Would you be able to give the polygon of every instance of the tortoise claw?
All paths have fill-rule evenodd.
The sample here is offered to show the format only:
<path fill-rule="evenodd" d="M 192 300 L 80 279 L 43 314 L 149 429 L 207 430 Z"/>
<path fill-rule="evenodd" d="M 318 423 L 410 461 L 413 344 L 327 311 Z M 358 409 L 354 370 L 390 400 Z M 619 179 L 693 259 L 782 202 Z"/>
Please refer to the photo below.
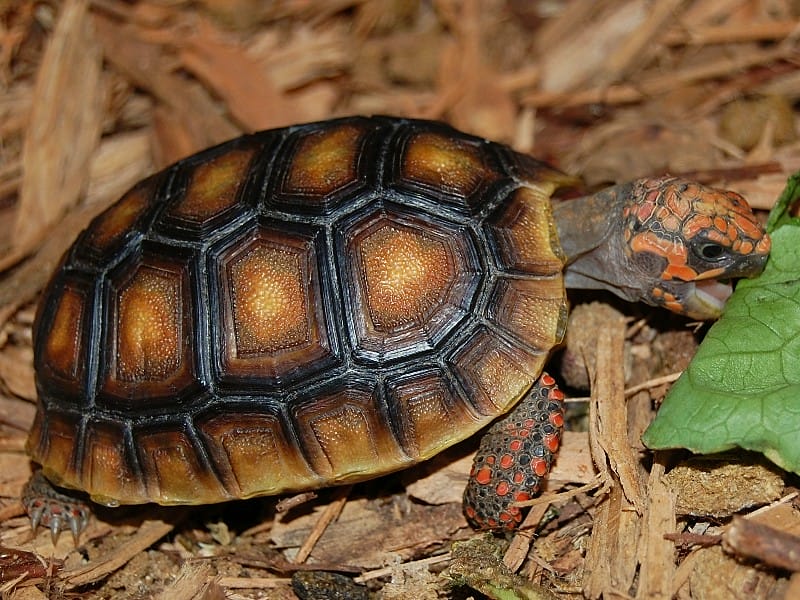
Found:
<path fill-rule="evenodd" d="M 72 496 L 59 491 L 42 475 L 41 471 L 36 471 L 24 488 L 22 500 L 31 521 L 32 530 L 36 532 L 41 525 L 50 529 L 52 541 L 56 543 L 61 532 L 67 526 L 71 532 L 76 546 L 83 530 L 87 527 L 90 513 L 89 505 L 78 497 Z"/>

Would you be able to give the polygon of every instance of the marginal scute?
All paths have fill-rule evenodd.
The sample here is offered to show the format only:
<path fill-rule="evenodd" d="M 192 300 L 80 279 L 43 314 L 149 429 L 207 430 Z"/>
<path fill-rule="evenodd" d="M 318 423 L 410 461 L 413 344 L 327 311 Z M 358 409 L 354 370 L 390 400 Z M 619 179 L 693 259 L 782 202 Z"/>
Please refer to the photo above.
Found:
<path fill-rule="evenodd" d="M 93 419 L 87 423 L 85 433 L 85 444 L 83 457 L 82 486 L 92 497 L 95 502 L 104 503 L 113 503 L 116 499 L 123 498 L 129 500 L 136 499 L 139 503 L 148 501 L 147 491 L 144 484 L 131 468 L 131 457 L 127 455 L 127 450 L 124 442 L 125 432 L 121 424 Z"/>
<path fill-rule="evenodd" d="M 540 374 L 549 353 L 534 354 L 513 341 L 502 338 L 499 334 L 484 327 L 479 327 L 473 336 L 462 347 L 455 351 L 450 360 L 455 372 L 469 399 L 474 404 L 477 411 L 484 415 L 495 416 L 505 413 L 522 398 Z"/>
<path fill-rule="evenodd" d="M 480 277 L 480 266 L 471 240 L 466 232 L 454 224 L 437 223 L 431 219 L 424 222 L 409 215 L 382 212 L 375 212 L 342 233 L 348 247 L 346 252 L 348 273 L 346 281 L 355 304 L 350 308 L 355 327 L 354 344 L 364 357 L 380 360 L 389 357 L 430 350 L 459 323 L 471 305 Z"/>
<path fill-rule="evenodd" d="M 238 199 L 239 190 L 246 181 L 245 175 L 255 152 L 253 148 L 233 150 L 222 154 L 198 166 L 192 171 L 189 182 L 183 195 L 169 210 L 169 215 L 200 225 L 212 220 L 235 205 Z"/>
<path fill-rule="evenodd" d="M 566 260 L 559 243 L 550 205 L 549 197 L 555 187 L 547 182 L 538 187 L 522 187 L 514 191 L 509 199 L 501 205 L 489 221 L 489 232 L 496 242 L 501 265 L 505 270 L 543 276 L 552 276 L 562 271 Z"/>
<path fill-rule="evenodd" d="M 106 376 L 101 387 L 104 393 L 123 403 L 147 403 L 154 398 L 175 398 L 196 384 L 190 340 L 194 339 L 193 301 L 191 297 L 189 263 L 180 257 L 157 256 L 152 253 L 147 253 L 112 276 L 107 341 L 105 347 L 106 355 L 101 364 Z"/>
<path fill-rule="evenodd" d="M 443 373 L 437 369 L 427 369 L 387 382 L 387 392 L 396 412 L 397 427 L 405 453 L 417 460 L 423 460 L 436 454 L 484 425 L 487 420 L 470 411 L 468 405 L 456 393 L 448 383 Z"/>
<path fill-rule="evenodd" d="M 547 278 L 516 278 L 502 277 L 498 279 L 487 310 L 487 318 L 506 331 L 507 335 L 515 337 L 526 343 L 531 350 L 545 353 L 562 342 L 566 327 L 568 309 L 562 275 L 560 273 L 555 276 Z"/>
<path fill-rule="evenodd" d="M 95 255 L 102 256 L 107 256 L 120 246 L 126 238 L 130 236 L 135 231 L 134 227 L 151 207 L 160 178 L 156 175 L 138 184 L 128 192 L 118 201 L 95 218 L 87 230 L 81 241 L 84 249 Z"/>
<path fill-rule="evenodd" d="M 337 389 L 317 393 L 308 401 L 296 403 L 292 408 L 298 436 L 314 471 L 320 474 L 328 481 L 340 483 L 356 481 L 381 473 L 396 470 L 409 461 L 402 453 L 398 445 L 391 434 L 391 430 L 380 413 L 374 391 L 358 384 L 341 384 Z"/>
<path fill-rule="evenodd" d="M 331 363 L 332 350 L 328 334 L 322 288 L 316 253 L 316 243 L 311 235 L 279 231 L 269 227 L 259 227 L 223 250 L 218 259 L 219 289 L 215 291 L 219 296 L 223 339 L 220 349 L 223 376 L 234 378 L 277 379 L 301 370 L 307 375 Z"/>
<path fill-rule="evenodd" d="M 86 363 L 88 359 L 86 341 L 86 316 L 90 307 L 87 287 L 76 281 L 65 280 L 61 286 L 59 295 L 55 296 L 55 305 L 47 327 L 42 330 L 44 337 L 41 343 L 41 352 L 37 358 L 37 369 L 41 378 L 51 385 L 61 386 L 65 397 L 73 398 L 84 392 L 83 381 Z"/>
<path fill-rule="evenodd" d="M 237 497 L 246 498 L 261 495 L 272 495 L 295 489 L 301 480 L 310 486 L 323 483 L 322 479 L 309 468 L 296 445 L 286 437 L 279 418 L 273 414 L 242 412 L 233 416 L 226 413 L 199 419 L 196 425 L 212 458 L 223 477 L 229 474 L 232 481 L 225 483 L 228 489 L 237 490 Z"/>
<path fill-rule="evenodd" d="M 174 428 L 166 431 L 148 430 L 134 431 L 134 446 L 137 450 L 148 492 L 148 497 L 157 503 L 165 505 L 178 504 L 199 504 L 217 502 L 234 497 L 226 492 L 216 477 L 200 460 L 189 436 L 184 432 Z"/>
<path fill-rule="evenodd" d="M 33 460 L 42 465 L 46 476 L 57 485 L 73 488 L 80 489 L 80 481 L 74 460 L 75 444 L 76 435 L 80 432 L 80 419 L 72 413 L 50 412 L 46 424 L 42 427 L 34 427 L 34 433 L 40 433 L 39 443 L 29 443 L 28 450 Z"/>

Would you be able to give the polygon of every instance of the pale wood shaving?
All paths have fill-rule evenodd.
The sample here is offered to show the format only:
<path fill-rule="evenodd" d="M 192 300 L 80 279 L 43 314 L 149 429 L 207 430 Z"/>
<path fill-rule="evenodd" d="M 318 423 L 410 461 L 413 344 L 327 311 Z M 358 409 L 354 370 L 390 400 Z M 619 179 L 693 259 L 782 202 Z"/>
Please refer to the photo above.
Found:
<path fill-rule="evenodd" d="M 14 246 L 5 257 L 0 257 L 0 271 L 32 251 L 68 208 L 76 203 L 88 180 L 89 162 L 100 137 L 100 104 L 103 98 L 100 76 L 100 54 L 93 34 L 86 0 L 67 0 L 39 71 L 22 157 L 23 178 L 14 231 Z"/>
<path fill-rule="evenodd" d="M 81 568 L 62 573 L 61 579 L 67 588 L 77 588 L 100 580 L 121 567 L 139 553 L 148 548 L 171 531 L 175 525 L 162 521 L 145 521 L 134 536 L 106 556 Z"/>

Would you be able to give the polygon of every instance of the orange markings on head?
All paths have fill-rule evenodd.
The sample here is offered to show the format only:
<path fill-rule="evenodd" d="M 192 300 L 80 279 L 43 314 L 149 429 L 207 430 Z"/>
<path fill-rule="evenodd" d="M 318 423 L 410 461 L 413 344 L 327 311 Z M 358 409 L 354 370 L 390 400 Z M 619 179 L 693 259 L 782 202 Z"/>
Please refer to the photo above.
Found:
<path fill-rule="evenodd" d="M 698 278 L 698 273 L 692 268 L 684 264 L 670 262 L 664 270 L 661 277 L 665 280 L 678 279 L 684 281 L 691 281 Z"/>
<path fill-rule="evenodd" d="M 724 267 L 719 268 L 710 270 L 698 274 L 694 279 L 699 281 L 700 280 L 714 279 L 721 276 L 726 272 Z"/>
<path fill-rule="evenodd" d="M 635 252 L 649 252 L 666 258 L 672 262 L 678 259 L 679 262 L 685 263 L 687 254 L 686 249 L 683 245 L 675 243 L 669 240 L 665 239 L 650 231 L 645 231 L 634 236 L 630 243 L 631 250 Z"/>
<path fill-rule="evenodd" d="M 696 236 L 701 232 L 708 232 L 712 230 L 713 220 L 708 216 L 702 214 L 698 214 L 693 217 L 691 217 L 684 223 L 683 230 L 686 238 L 692 238 Z"/>
<path fill-rule="evenodd" d="M 667 194 L 665 200 L 665 204 L 670 210 L 670 211 L 680 219 L 683 219 L 691 213 L 692 209 L 691 203 L 684 195 L 676 193 L 674 189 Z"/>

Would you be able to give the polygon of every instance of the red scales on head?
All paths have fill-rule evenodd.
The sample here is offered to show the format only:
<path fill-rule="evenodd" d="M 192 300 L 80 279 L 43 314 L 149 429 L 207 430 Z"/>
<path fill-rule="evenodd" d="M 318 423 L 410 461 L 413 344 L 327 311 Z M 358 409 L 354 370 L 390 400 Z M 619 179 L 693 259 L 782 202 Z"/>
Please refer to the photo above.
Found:
<path fill-rule="evenodd" d="M 631 196 L 638 200 L 627 205 L 623 210 L 624 232 L 628 257 L 644 269 L 658 268 L 659 274 L 649 298 L 653 303 L 690 317 L 702 310 L 706 319 L 709 306 L 722 308 L 731 292 L 731 285 L 713 281 L 717 278 L 736 278 L 750 276 L 760 271 L 770 249 L 770 241 L 743 198 L 734 192 L 719 190 L 676 178 L 638 180 Z M 696 282 L 693 287 L 687 288 L 677 282 Z"/>

